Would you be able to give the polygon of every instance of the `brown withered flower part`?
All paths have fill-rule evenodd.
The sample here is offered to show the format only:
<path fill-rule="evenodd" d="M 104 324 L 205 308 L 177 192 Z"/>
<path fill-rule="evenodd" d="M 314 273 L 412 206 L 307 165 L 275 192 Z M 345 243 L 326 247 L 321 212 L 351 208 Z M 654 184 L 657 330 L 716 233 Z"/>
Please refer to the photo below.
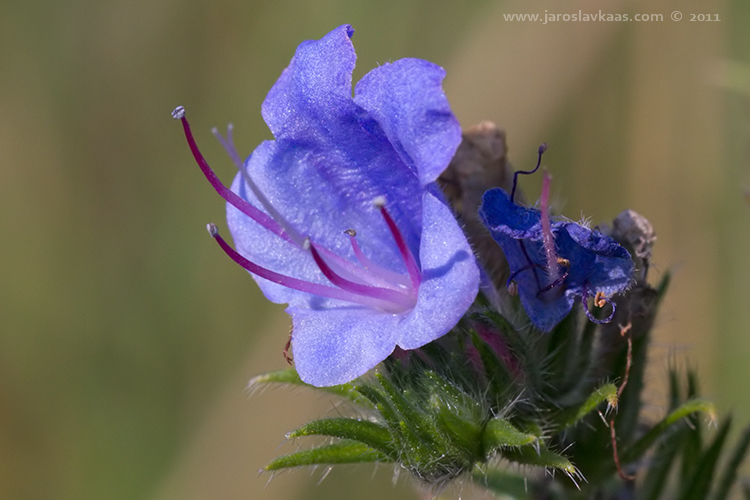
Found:
<path fill-rule="evenodd" d="M 464 228 L 466 234 L 484 268 L 501 294 L 505 294 L 505 283 L 509 276 L 508 266 L 503 253 L 479 218 L 478 213 L 484 192 L 495 187 L 501 187 L 510 193 L 512 187 L 513 169 L 507 159 L 507 149 L 505 133 L 492 122 L 485 121 L 464 131 L 462 137 L 462 142 L 448 167 L 440 177 L 438 181 Z M 519 192 L 516 198 L 523 199 Z"/>

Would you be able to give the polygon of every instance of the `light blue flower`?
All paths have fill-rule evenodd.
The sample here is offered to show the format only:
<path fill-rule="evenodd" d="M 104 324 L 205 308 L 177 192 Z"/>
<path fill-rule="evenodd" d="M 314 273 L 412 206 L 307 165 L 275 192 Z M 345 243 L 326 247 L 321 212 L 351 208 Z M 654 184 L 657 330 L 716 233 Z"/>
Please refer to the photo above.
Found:
<path fill-rule="evenodd" d="M 350 40 L 353 29 L 345 24 L 317 41 L 303 42 L 262 105 L 262 114 L 276 140 L 263 142 L 244 163 L 239 160 L 230 135 L 221 139 L 240 169 L 229 192 L 218 180 L 195 147 L 183 111 L 176 114 L 181 118 L 197 161 L 212 184 L 227 201 L 227 220 L 237 251 L 225 243 L 214 226 L 208 228 L 229 255 L 251 272 L 268 300 L 289 304 L 287 311 L 293 318 L 292 342 L 296 367 L 303 381 L 318 386 L 341 384 L 360 376 L 389 356 L 396 346 L 413 350 L 447 333 L 470 307 L 478 291 L 479 271 L 468 242 L 434 182 L 448 164 L 461 139 L 461 131 L 442 90 L 443 68 L 419 59 L 404 59 L 380 66 L 366 75 L 356 86 L 353 98 L 351 77 L 356 57 Z"/>

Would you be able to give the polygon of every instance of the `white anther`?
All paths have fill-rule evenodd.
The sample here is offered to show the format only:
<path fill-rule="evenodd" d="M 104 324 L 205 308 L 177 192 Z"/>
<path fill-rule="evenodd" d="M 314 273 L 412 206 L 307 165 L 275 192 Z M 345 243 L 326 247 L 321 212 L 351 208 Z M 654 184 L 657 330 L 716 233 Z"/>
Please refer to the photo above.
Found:
<path fill-rule="evenodd" d="M 178 120 L 183 118 L 185 115 L 185 108 L 182 106 L 178 106 L 171 113 L 173 118 Z"/>

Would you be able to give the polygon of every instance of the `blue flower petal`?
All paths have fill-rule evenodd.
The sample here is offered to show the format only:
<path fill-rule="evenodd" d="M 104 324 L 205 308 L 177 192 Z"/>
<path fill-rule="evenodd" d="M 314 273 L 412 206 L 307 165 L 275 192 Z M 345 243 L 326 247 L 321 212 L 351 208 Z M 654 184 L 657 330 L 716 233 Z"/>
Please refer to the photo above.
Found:
<path fill-rule="evenodd" d="M 303 138 L 318 131 L 320 122 L 332 123 L 343 115 L 351 115 L 354 108 L 351 93 L 352 72 L 355 66 L 356 55 L 350 40 L 354 30 L 348 25 L 341 25 L 321 39 L 303 42 L 298 48 L 293 59 L 269 92 L 263 104 L 262 115 L 274 135 L 278 139 L 285 137 Z"/>
<path fill-rule="evenodd" d="M 445 71 L 435 64 L 419 59 L 402 59 L 373 69 L 357 84 L 354 101 L 367 111 L 379 124 L 405 164 L 417 173 L 423 186 L 435 181 L 449 163 L 461 141 L 461 128 L 451 111 L 442 87 Z"/>
<path fill-rule="evenodd" d="M 364 374 L 388 356 L 396 346 L 394 337 L 401 317 L 397 315 L 385 315 L 369 309 L 352 306 L 342 306 L 323 310 L 313 310 L 302 307 L 288 307 L 287 312 L 293 317 L 293 351 L 295 367 L 302 380 L 309 384 L 320 387 L 346 383 Z"/>
<path fill-rule="evenodd" d="M 312 238 L 329 247 L 340 245 L 345 252 L 348 239 L 338 237 L 338 233 L 348 229 L 356 229 L 364 240 L 383 241 L 383 232 L 371 222 L 380 215 L 370 209 L 374 198 L 385 195 L 392 215 L 404 233 L 414 254 L 418 251 L 421 214 L 419 205 L 422 190 L 420 175 L 404 162 L 376 119 L 352 99 L 351 76 L 356 57 L 350 40 L 351 28 L 345 24 L 319 40 L 304 42 L 264 102 L 263 116 L 277 140 L 265 144 L 248 159 L 248 171 L 279 211 L 290 220 L 297 220 L 297 212 L 307 219 L 315 219 L 313 229 L 326 223 L 328 227 L 310 231 Z M 394 260 L 384 255 L 381 264 Z M 334 219 L 318 217 L 330 213 Z"/>
<path fill-rule="evenodd" d="M 634 265 L 627 250 L 607 236 L 572 222 L 553 222 L 551 228 L 558 256 L 569 261 L 568 274 L 564 281 L 547 290 L 552 281 L 546 270 L 547 263 L 544 251 L 540 211 L 519 206 L 510 201 L 509 195 L 498 187 L 485 193 L 480 211 L 480 216 L 494 238 L 502 248 L 508 262 L 512 278 L 516 282 L 521 302 L 533 324 L 541 331 L 550 332 L 571 310 L 576 299 L 583 297 L 585 287 L 587 296 L 594 296 L 598 291 L 608 296 L 621 292 L 631 283 Z M 565 271 L 561 266 L 560 273 Z"/>
<path fill-rule="evenodd" d="M 423 196 L 423 228 L 420 253 L 424 280 L 420 286 L 417 305 L 399 327 L 398 345 L 404 349 L 415 349 L 444 335 L 458 322 L 477 295 L 480 275 L 472 250 L 450 209 L 432 193 L 426 192 Z"/>
<path fill-rule="evenodd" d="M 245 162 L 246 171 L 273 206 L 297 232 L 355 266 L 360 266 L 345 230 L 355 229 L 362 252 L 376 265 L 374 271 L 391 289 L 386 293 L 356 286 L 379 286 L 366 281 L 353 286 L 344 283 L 336 300 L 289 288 L 254 276 L 265 295 L 274 302 L 286 303 L 293 320 L 293 351 L 298 372 L 306 382 L 320 386 L 338 384 L 357 378 L 388 356 L 396 346 L 415 349 L 447 333 L 468 309 L 478 293 L 479 271 L 470 247 L 455 218 L 431 182 L 446 168 L 460 140 L 460 131 L 440 88 L 443 70 L 422 60 L 399 61 L 366 75 L 355 99 L 351 94 L 351 74 L 355 59 L 349 26 L 341 26 L 322 39 L 303 43 L 263 104 L 263 115 L 276 139 L 262 143 Z M 238 252 L 261 267 L 307 282 L 333 287 L 310 254 L 227 205 L 227 220 Z M 412 252 L 422 277 L 410 276 L 385 217 L 372 203 L 377 197 L 385 197 L 385 207 Z M 265 210 L 239 174 L 230 188 L 257 208 Z M 361 297 L 380 300 L 362 305 Z"/>
<path fill-rule="evenodd" d="M 299 232 L 344 258 L 354 259 L 349 238 L 344 232 L 348 229 L 357 230 L 357 239 L 363 250 L 375 263 L 398 272 L 405 271 L 402 259 L 391 234 L 380 213 L 372 204 L 374 198 L 384 195 L 389 202 L 388 207 L 417 256 L 421 224 L 421 192 L 416 177 L 410 174 L 404 179 L 399 187 L 391 190 L 387 182 L 376 182 L 375 178 L 362 179 L 369 173 L 367 166 L 352 161 L 347 168 L 353 169 L 346 178 L 338 179 L 333 177 L 337 164 L 334 159 L 327 162 L 324 155 L 317 155 L 311 148 L 290 146 L 289 141 L 266 141 L 258 147 L 247 161 L 247 172 L 274 206 Z M 293 277 L 324 284 L 328 282 L 322 275 L 309 254 L 301 251 L 248 218 L 231 205 L 227 204 L 227 221 L 238 251 L 246 257 L 262 266 Z M 261 284 L 264 291 L 269 290 L 268 299 L 281 303 L 288 302 L 299 293 L 273 284 L 269 287 Z M 238 173 L 232 185 L 232 190 L 256 206 L 260 204 Z M 389 150 L 385 149 L 381 158 L 372 160 L 377 172 L 387 179 Z M 269 283 L 259 278 L 259 283 Z M 270 289 L 278 289 L 275 294 Z"/>
<path fill-rule="evenodd" d="M 582 295 L 583 286 L 585 281 L 589 295 L 594 295 L 599 291 L 609 296 L 622 291 L 630 284 L 634 270 L 634 264 L 628 251 L 611 238 L 595 230 L 591 230 L 576 223 L 558 223 L 558 230 L 554 232 L 556 245 L 561 256 L 568 258 L 571 263 L 568 284 L 568 290 L 574 290 L 578 295 Z"/>
<path fill-rule="evenodd" d="M 490 231 L 497 231 L 515 239 L 540 239 L 542 234 L 540 210 L 525 208 L 520 206 L 511 201 L 509 195 L 502 188 L 495 188 L 484 193 L 483 202 L 480 208 L 480 216 Z"/>
<path fill-rule="evenodd" d="M 321 309 L 291 307 L 286 310 L 294 317 L 293 341 L 295 362 L 298 373 L 305 382 L 318 386 L 339 384 L 353 379 L 365 373 L 390 354 L 397 344 L 404 349 L 416 349 L 446 334 L 458 321 L 474 300 L 478 291 L 479 273 L 471 248 L 448 207 L 432 193 L 426 192 L 423 196 L 424 229 L 421 245 L 424 280 L 420 286 L 417 306 L 407 314 L 386 314 L 329 300 L 327 306 Z"/>

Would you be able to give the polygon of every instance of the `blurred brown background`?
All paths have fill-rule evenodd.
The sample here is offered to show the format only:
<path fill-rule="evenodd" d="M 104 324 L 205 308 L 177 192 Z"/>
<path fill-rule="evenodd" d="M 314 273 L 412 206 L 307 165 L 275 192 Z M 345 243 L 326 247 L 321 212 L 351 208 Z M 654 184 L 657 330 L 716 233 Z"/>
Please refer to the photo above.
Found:
<path fill-rule="evenodd" d="M 325 471 L 302 471 L 274 478 L 256 473 L 266 461 L 298 445 L 283 442 L 283 434 L 312 416 L 333 410 L 333 403 L 310 392 L 272 389 L 248 398 L 243 386 L 255 373 L 285 366 L 281 353 L 289 326 L 282 307 L 266 303 L 250 278 L 214 247 L 203 226 L 212 220 L 223 226 L 223 204 L 195 168 L 179 127 L 168 114 L 178 103 L 186 106 L 203 152 L 227 181 L 234 170 L 210 134 L 211 127 L 234 122 L 239 150 L 245 155 L 270 135 L 260 116 L 260 103 L 302 40 L 320 37 L 339 24 L 353 23 L 359 60 L 355 80 L 377 64 L 407 56 L 431 60 L 447 68 L 446 92 L 464 127 L 489 118 L 507 130 L 512 162 L 518 167 L 532 166 L 537 145 L 546 141 L 557 207 L 574 220 L 583 214 L 603 223 L 628 206 L 652 219 L 658 234 L 653 278 L 672 269 L 673 287 L 660 317 L 651 377 L 664 377 L 669 362 L 698 367 L 705 393 L 742 422 L 750 422 L 750 293 L 750 206 L 744 196 L 750 182 L 750 3 L 745 0 L 556 0 L 384 0 L 376 1 L 134 0 L 0 0 L 0 499 L 230 499 L 417 498 L 404 479 L 392 488 L 392 468 L 337 468 L 317 487 Z M 663 14 L 662 22 L 509 22 L 502 14 L 578 13 L 585 12 Z M 663 396 L 657 382 L 648 397 L 658 413 Z M 523 179 L 529 199 L 538 195 L 539 179 Z M 720 21 L 691 22 L 691 14 L 707 14 Z M 670 20 L 672 11 L 682 11 L 682 21 Z"/>

